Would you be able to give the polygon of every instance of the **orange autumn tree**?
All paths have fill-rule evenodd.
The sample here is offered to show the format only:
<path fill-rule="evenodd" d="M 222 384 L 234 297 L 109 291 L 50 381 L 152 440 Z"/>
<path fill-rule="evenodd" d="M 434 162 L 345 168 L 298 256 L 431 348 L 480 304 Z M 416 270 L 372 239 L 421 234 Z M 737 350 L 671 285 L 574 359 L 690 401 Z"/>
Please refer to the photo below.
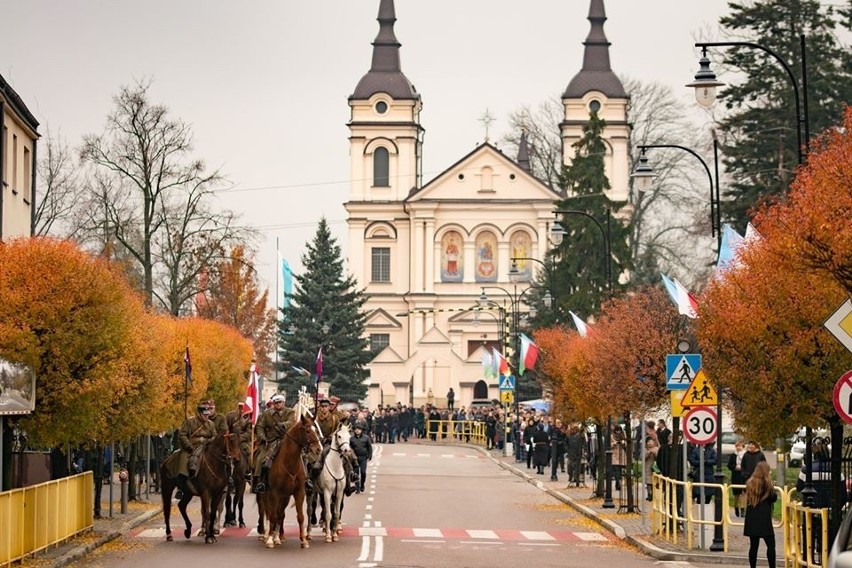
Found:
<path fill-rule="evenodd" d="M 37 379 L 35 411 L 21 422 L 35 444 L 46 446 L 114 439 L 118 420 L 122 414 L 122 402 L 136 398 L 142 388 L 144 377 L 134 373 L 127 360 L 134 350 L 133 336 L 140 331 L 136 324 L 144 315 L 141 300 L 106 261 L 90 256 L 71 243 L 45 238 L 11 240 L 0 246 L 0 357 L 30 366 L 35 372 Z"/>

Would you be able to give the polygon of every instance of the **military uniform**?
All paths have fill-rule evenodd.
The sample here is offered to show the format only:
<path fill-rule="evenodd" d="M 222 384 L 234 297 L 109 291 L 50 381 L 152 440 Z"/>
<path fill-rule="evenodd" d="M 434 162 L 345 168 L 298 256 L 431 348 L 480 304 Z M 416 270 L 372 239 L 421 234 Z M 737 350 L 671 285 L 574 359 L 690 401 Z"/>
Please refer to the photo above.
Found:
<path fill-rule="evenodd" d="M 293 409 L 285 406 L 279 410 L 274 408 L 265 410 L 256 424 L 255 433 L 260 445 L 259 451 L 255 465 L 255 473 L 259 474 L 263 465 L 269 466 L 276 455 L 281 440 L 285 434 L 295 423 L 296 415 Z"/>
<path fill-rule="evenodd" d="M 315 482 L 322 470 L 327 455 L 330 450 L 331 440 L 331 434 L 337 430 L 341 423 L 348 424 L 349 414 L 341 410 L 330 410 L 326 413 L 317 414 L 316 423 L 321 431 L 321 439 L 323 446 L 323 450 L 321 456 L 317 460 L 311 469 L 311 476 Z M 347 496 L 354 492 L 354 488 L 352 484 L 353 464 L 345 458 L 342 460 L 346 476 L 347 484 L 345 492 Z"/>
<path fill-rule="evenodd" d="M 251 414 L 244 414 L 239 411 L 231 411 L 226 415 L 226 419 L 228 431 L 232 431 L 239 430 L 241 452 L 246 456 L 252 456 L 251 446 L 253 424 L 252 426 Z"/>
<path fill-rule="evenodd" d="M 201 450 L 206 442 L 216 436 L 217 432 L 214 422 L 201 414 L 188 418 L 181 427 L 178 433 L 178 439 L 181 451 L 179 457 L 178 474 L 189 476 L 191 470 L 195 470 L 199 459 Z"/>

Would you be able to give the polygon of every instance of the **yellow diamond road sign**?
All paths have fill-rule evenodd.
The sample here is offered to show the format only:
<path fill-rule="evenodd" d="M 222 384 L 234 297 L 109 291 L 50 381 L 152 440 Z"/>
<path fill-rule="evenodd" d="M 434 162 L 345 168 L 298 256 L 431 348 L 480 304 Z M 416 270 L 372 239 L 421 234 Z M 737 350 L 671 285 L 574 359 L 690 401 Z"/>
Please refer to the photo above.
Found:
<path fill-rule="evenodd" d="M 849 351 L 852 351 L 852 299 L 847 299 L 829 318 L 824 325 Z"/>
<path fill-rule="evenodd" d="M 691 382 L 681 399 L 681 407 L 688 408 L 699 406 L 712 406 L 718 404 L 718 394 L 706 375 L 703 370 L 699 370 Z"/>

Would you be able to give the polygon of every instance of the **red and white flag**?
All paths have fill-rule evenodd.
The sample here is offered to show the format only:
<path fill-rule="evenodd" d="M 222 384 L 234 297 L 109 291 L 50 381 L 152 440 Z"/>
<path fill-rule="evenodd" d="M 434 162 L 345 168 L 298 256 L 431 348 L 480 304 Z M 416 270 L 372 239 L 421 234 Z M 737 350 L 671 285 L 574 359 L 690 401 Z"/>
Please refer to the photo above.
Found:
<path fill-rule="evenodd" d="M 678 292 L 677 300 L 678 310 L 680 314 L 694 319 L 698 317 L 698 308 L 699 308 L 697 300 L 677 279 L 673 279 Z"/>
<path fill-rule="evenodd" d="M 316 360 L 316 364 L 317 386 L 321 381 L 323 369 L 323 360 L 322 347 L 320 347 L 317 356 Z"/>
<path fill-rule="evenodd" d="M 245 402 L 245 408 L 251 409 L 252 415 L 251 419 L 253 424 L 255 424 L 258 418 L 259 411 L 258 388 L 258 373 L 255 363 L 252 363 L 250 368 L 249 381 L 247 388 Z"/>

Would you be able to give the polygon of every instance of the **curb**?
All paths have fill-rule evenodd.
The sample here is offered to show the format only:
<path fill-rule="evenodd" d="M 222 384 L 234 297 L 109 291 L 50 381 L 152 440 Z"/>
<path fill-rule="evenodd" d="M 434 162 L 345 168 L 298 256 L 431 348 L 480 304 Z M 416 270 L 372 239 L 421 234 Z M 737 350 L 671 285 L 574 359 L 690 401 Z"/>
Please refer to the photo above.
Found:
<path fill-rule="evenodd" d="M 542 482 L 511 465 L 497 459 L 488 451 L 478 446 L 467 446 L 478 450 L 503 469 L 512 473 L 538 488 L 554 498 L 568 505 L 586 517 L 594 521 L 613 534 L 619 539 L 627 542 L 639 548 L 643 554 L 659 560 L 670 561 L 712 564 L 725 564 L 750 565 L 747 556 L 717 554 L 711 555 L 706 554 L 665 550 L 641 538 L 628 535 L 622 526 L 611 520 L 602 518 L 592 509 L 577 502 L 569 496 L 545 486 Z"/>
<path fill-rule="evenodd" d="M 52 561 L 49 568 L 61 568 L 84 557 L 94 550 L 120 537 L 126 532 L 163 513 L 158 509 L 152 509 L 151 511 L 147 511 L 127 521 L 119 527 L 119 529 L 105 534 L 93 542 L 88 544 L 79 546 L 70 550 Z"/>

